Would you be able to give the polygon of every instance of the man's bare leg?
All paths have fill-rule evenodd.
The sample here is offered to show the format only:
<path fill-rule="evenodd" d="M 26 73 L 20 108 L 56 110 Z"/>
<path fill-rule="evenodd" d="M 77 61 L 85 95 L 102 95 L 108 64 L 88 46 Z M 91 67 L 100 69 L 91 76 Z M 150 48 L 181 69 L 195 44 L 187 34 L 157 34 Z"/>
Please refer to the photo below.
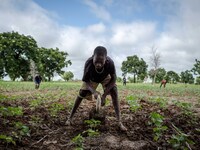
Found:
<path fill-rule="evenodd" d="M 119 104 L 118 96 L 117 87 L 113 87 L 113 89 L 111 89 L 110 93 L 111 95 L 113 104 L 115 111 L 117 117 L 118 123 L 119 126 L 122 131 L 127 131 L 127 128 L 122 124 L 121 119 L 121 115 L 120 111 Z"/>
<path fill-rule="evenodd" d="M 78 96 L 77 97 L 75 101 L 75 103 L 69 117 L 65 124 L 67 125 L 71 125 L 71 121 L 75 113 L 79 106 L 82 101 L 82 98 Z"/>

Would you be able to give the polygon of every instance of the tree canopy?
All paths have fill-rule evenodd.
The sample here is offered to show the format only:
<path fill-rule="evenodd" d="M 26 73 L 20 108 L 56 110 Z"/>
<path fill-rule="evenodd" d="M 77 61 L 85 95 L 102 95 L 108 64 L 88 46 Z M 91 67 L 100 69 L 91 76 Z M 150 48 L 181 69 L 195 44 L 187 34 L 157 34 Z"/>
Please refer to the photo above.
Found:
<path fill-rule="evenodd" d="M 187 71 L 181 72 L 181 73 L 180 77 L 181 75 L 181 81 L 186 84 L 186 83 L 190 83 L 190 84 L 194 83 L 194 78 L 192 74 L 189 70 L 185 70 Z"/>
<path fill-rule="evenodd" d="M 28 72 L 30 71 L 30 60 L 36 61 L 37 57 L 37 44 L 35 40 L 30 36 L 21 35 L 17 32 L 3 32 L 5 33 L 0 33 L 0 60 L 2 65 L 0 69 L 1 69 L 0 73 L 2 77 L 6 75 L 10 75 L 9 76 L 13 81 L 17 78 L 21 77 L 25 80 L 26 80 L 28 76 Z"/>
<path fill-rule="evenodd" d="M 196 63 L 195 62 L 193 69 L 192 67 L 192 71 L 196 74 L 200 75 L 200 61 L 196 59 L 195 61 Z"/>
<path fill-rule="evenodd" d="M 66 72 L 61 76 L 65 81 L 67 81 L 71 80 L 74 76 L 74 74 L 70 71 Z"/>
<path fill-rule="evenodd" d="M 3 32 L 5 33 L 0 33 L 0 64 L 1 62 L 0 71 L 0 78 L 2 78 L 7 75 L 11 78 L 14 82 L 16 78 L 20 78 L 21 77 L 26 82 L 29 78 L 30 80 L 31 72 L 31 63 L 35 62 L 34 63 L 36 67 L 38 73 L 49 80 L 54 76 L 54 73 L 61 74 L 63 73 L 62 68 L 66 67 L 71 64 L 71 60 L 66 60 L 68 55 L 68 53 L 60 51 L 57 47 L 56 49 L 50 48 L 51 49 L 43 48 L 38 48 L 37 43 L 32 36 L 26 36 L 17 32 Z"/>
<path fill-rule="evenodd" d="M 41 48 L 39 48 L 39 58 L 40 58 L 38 63 L 36 63 L 38 67 L 39 72 L 43 75 L 43 77 L 47 78 L 48 81 L 50 81 L 54 75 L 56 73 L 60 75 L 64 73 L 65 72 L 61 70 L 63 69 L 61 68 L 68 67 L 68 65 L 71 65 L 71 61 L 70 60 L 66 60 L 68 55 L 68 53 L 60 51 L 59 50 L 58 48 L 54 49 L 52 48 L 48 49 L 43 47 Z"/>
<path fill-rule="evenodd" d="M 175 83 L 179 82 L 180 78 L 178 74 L 176 72 L 172 71 L 168 71 L 165 78 L 165 79 L 168 81 L 166 82 Z"/>
<path fill-rule="evenodd" d="M 148 65 L 146 63 L 142 58 L 140 60 L 137 55 L 132 55 L 134 56 L 128 56 L 126 61 L 124 61 L 123 60 L 121 69 L 124 74 L 131 73 L 129 74 L 133 74 L 134 80 L 134 84 L 136 81 L 136 75 L 138 79 L 143 80 L 144 80 L 144 79 L 147 74 L 147 69 Z"/>
<path fill-rule="evenodd" d="M 157 71 L 156 75 L 155 82 L 158 83 L 162 81 L 162 79 L 164 79 L 166 75 L 166 70 L 163 68 L 158 68 Z M 149 74 L 149 77 L 153 80 L 155 76 L 155 70 L 153 69 L 151 69 L 148 74 Z"/>

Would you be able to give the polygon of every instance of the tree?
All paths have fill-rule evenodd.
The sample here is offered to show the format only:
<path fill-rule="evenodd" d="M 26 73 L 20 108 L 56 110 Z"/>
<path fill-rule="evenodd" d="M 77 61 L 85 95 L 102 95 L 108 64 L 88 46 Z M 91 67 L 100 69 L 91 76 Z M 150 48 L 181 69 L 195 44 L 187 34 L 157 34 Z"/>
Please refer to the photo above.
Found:
<path fill-rule="evenodd" d="M 134 83 L 134 77 L 130 77 L 129 75 L 128 80 L 130 83 Z"/>
<path fill-rule="evenodd" d="M 0 65 L 1 63 L 0 68 L 0 78 L 1 80 L 4 76 L 4 71 L 5 73 L 4 68 L 3 63 L 4 65 L 3 60 L 4 59 L 0 58 Z"/>
<path fill-rule="evenodd" d="M 30 62 L 30 71 L 31 77 L 30 75 L 29 81 L 31 81 L 32 80 L 33 82 L 36 75 L 38 72 L 37 73 L 37 68 L 35 63 L 32 59 Z"/>
<path fill-rule="evenodd" d="M 172 71 L 168 71 L 166 77 L 167 82 L 174 83 L 175 83 L 179 82 L 180 78 L 178 74 L 176 72 Z"/>
<path fill-rule="evenodd" d="M 196 78 L 196 84 L 199 85 L 200 85 L 200 76 Z"/>
<path fill-rule="evenodd" d="M 152 54 L 150 58 L 150 63 L 153 68 L 151 72 L 152 72 L 153 78 L 152 83 L 153 85 L 156 81 L 156 76 L 158 72 L 158 69 L 160 65 L 161 59 L 160 61 L 161 57 L 160 55 L 157 51 L 157 48 L 156 48 L 153 46 L 151 50 Z"/>
<path fill-rule="evenodd" d="M 37 59 L 37 44 L 35 40 L 30 36 L 21 35 L 17 32 L 3 32 L 5 33 L 0 33 L 0 60 L 2 67 L 1 65 L 0 71 L 1 73 L 0 74 L 2 77 L 2 72 L 4 72 L 3 75 L 4 76 L 8 74 L 11 79 L 11 80 L 15 81 L 16 78 L 22 77 L 24 79 L 22 80 L 27 80 L 30 70 L 30 60 L 36 61 Z"/>
<path fill-rule="evenodd" d="M 124 61 L 123 60 L 121 69 L 124 74 L 131 73 L 129 74 L 133 74 L 134 79 L 134 83 L 136 83 L 136 75 L 138 78 L 139 79 L 143 80 L 147 74 L 147 68 L 148 66 L 145 61 L 141 58 L 141 60 L 137 57 L 139 56 L 133 55 L 135 56 L 128 56 L 126 61 Z"/>
<path fill-rule="evenodd" d="M 121 77 L 117 77 L 117 82 L 122 82 L 122 78 Z"/>
<path fill-rule="evenodd" d="M 163 68 L 158 68 L 157 70 L 157 74 L 155 79 L 155 83 L 158 83 L 162 81 L 162 79 L 164 79 L 166 75 L 166 70 Z M 148 74 L 149 74 L 150 77 L 153 81 L 154 78 L 154 74 L 155 76 L 154 71 L 154 69 L 151 69 Z"/>
<path fill-rule="evenodd" d="M 66 72 L 61 76 L 65 81 L 68 81 L 74 77 L 74 74 L 70 71 Z"/>
<path fill-rule="evenodd" d="M 184 84 L 189 83 L 191 84 L 194 83 L 194 78 L 192 74 L 189 70 L 184 71 L 186 72 L 181 72 L 181 75 L 180 73 L 182 83 L 186 83 Z"/>
<path fill-rule="evenodd" d="M 71 61 L 69 60 L 65 60 L 67 59 L 68 53 L 60 51 L 59 50 L 58 48 L 55 49 L 51 48 L 49 49 L 42 47 L 43 48 L 39 48 L 39 59 L 40 59 L 38 63 L 36 63 L 38 69 L 40 73 L 43 77 L 47 77 L 48 81 L 49 81 L 54 77 L 54 73 L 56 73 L 60 75 L 64 73 L 64 71 L 62 71 L 62 68 L 67 67 L 69 66 L 67 65 L 71 65 Z"/>
<path fill-rule="evenodd" d="M 192 67 L 192 71 L 194 72 L 194 74 L 198 75 L 196 74 L 200 75 L 200 61 L 196 59 L 195 58 L 196 64 L 195 62 L 193 69 Z"/>

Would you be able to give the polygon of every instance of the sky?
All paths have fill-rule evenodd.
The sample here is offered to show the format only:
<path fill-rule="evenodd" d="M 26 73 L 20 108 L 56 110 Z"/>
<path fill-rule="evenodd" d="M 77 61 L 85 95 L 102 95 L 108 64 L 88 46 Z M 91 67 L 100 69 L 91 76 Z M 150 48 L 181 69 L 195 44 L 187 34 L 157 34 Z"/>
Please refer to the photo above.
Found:
<path fill-rule="evenodd" d="M 73 71 L 75 79 L 81 79 L 83 74 L 84 63 L 92 55 L 95 48 L 100 45 L 106 47 L 109 55 L 113 60 L 116 66 L 117 76 L 122 76 L 121 67 L 122 62 L 126 60 L 127 56 L 137 55 L 139 58 L 143 58 L 147 62 L 149 71 L 152 67 L 150 63 L 150 58 L 152 54 L 152 47 L 156 48 L 161 57 L 161 62 L 160 67 L 168 71 L 174 71 L 178 73 L 192 69 L 196 59 L 200 60 L 200 52 L 199 48 L 200 40 L 200 0 L 111 0 L 0 0 L 0 32 L 8 32 L 15 31 L 25 35 L 30 35 L 36 40 L 39 47 L 54 48 L 58 47 L 60 51 L 65 51 L 70 55 L 66 58 L 71 60 L 72 64 L 69 68 L 64 68 L 65 71 Z M 60 79 L 57 76 L 53 79 Z"/>

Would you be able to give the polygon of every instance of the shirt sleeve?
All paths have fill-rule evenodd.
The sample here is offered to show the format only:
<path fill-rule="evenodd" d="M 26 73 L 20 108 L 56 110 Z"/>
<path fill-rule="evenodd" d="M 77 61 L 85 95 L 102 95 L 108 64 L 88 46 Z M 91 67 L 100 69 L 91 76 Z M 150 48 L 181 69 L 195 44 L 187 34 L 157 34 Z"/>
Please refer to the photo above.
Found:
<path fill-rule="evenodd" d="M 116 74 L 116 71 L 114 63 L 112 59 L 110 59 L 110 73 L 111 75 Z"/>
<path fill-rule="evenodd" d="M 85 64 L 84 69 L 84 71 L 82 81 L 86 82 L 90 81 L 90 76 L 89 72 L 90 64 L 90 60 L 88 59 Z"/>

